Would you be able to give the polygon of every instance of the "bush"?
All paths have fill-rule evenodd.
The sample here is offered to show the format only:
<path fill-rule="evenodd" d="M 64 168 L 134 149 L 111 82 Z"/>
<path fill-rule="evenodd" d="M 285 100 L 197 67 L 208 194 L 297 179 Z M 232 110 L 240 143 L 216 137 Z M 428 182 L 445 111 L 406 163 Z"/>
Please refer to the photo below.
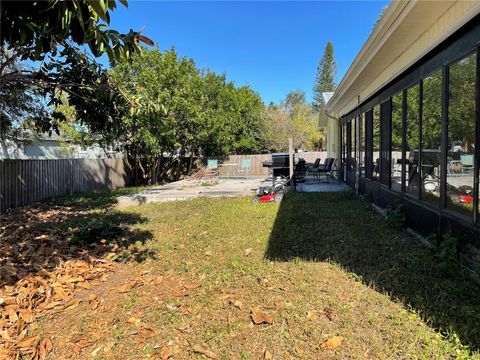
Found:
<path fill-rule="evenodd" d="M 393 205 L 388 207 L 385 211 L 385 214 L 384 219 L 388 226 L 393 229 L 399 230 L 405 227 L 406 219 L 405 213 L 402 205 Z"/>
<path fill-rule="evenodd" d="M 458 238 L 454 236 L 451 232 L 446 232 L 443 236 L 442 240 L 438 242 L 434 248 L 434 257 L 437 262 L 436 264 L 438 268 L 444 271 L 449 271 L 457 268 L 459 255 L 459 249 L 458 251 L 459 242 Z"/>

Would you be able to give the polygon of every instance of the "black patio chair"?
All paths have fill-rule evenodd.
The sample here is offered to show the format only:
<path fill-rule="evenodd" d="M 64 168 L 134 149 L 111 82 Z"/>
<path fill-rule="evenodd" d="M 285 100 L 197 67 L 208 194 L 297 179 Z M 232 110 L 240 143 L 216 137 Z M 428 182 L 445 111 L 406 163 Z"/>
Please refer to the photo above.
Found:
<path fill-rule="evenodd" d="M 316 172 L 317 175 L 319 179 L 322 174 L 325 174 L 327 180 L 329 183 L 333 168 L 333 167 L 335 160 L 334 158 L 326 158 L 324 164 L 319 166 Z"/>
<path fill-rule="evenodd" d="M 307 171 L 311 171 L 312 172 L 316 170 L 319 167 L 321 160 L 320 158 L 317 158 L 313 164 L 311 163 L 306 163 L 307 167 Z"/>
<path fill-rule="evenodd" d="M 320 158 L 317 158 L 314 163 L 307 164 L 306 171 L 308 173 L 312 173 L 314 174 L 314 178 L 316 177 L 318 168 L 319 168 L 321 160 Z"/>

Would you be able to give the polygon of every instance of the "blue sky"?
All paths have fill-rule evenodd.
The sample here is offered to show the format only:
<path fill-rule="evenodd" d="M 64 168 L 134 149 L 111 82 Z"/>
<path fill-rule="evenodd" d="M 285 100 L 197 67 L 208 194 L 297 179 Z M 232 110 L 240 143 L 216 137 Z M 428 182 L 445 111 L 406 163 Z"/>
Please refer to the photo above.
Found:
<path fill-rule="evenodd" d="M 307 93 L 307 100 L 311 100 L 312 87 L 317 65 L 322 55 L 327 41 L 333 41 L 338 70 L 337 81 L 341 79 L 368 36 L 382 9 L 388 2 L 378 1 L 259 2 L 231 2 L 192 2 L 140 1 L 130 0 L 128 10 L 120 5 L 112 14 L 111 27 L 121 31 L 144 29 L 143 33 L 159 44 L 161 49 L 169 49 L 174 45 L 180 55 L 193 58 L 199 68 L 208 68 L 218 73 L 224 73 L 238 85 L 249 85 L 261 96 L 265 103 L 281 101 L 289 91 L 301 89 Z"/>

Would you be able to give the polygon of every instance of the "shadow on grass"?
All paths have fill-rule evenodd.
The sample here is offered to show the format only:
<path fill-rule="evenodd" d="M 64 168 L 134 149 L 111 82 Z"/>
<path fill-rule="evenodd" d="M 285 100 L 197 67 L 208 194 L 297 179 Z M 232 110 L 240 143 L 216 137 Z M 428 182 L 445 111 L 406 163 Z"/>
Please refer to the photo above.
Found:
<path fill-rule="evenodd" d="M 115 192 L 80 194 L 69 197 L 55 198 L 35 205 L 12 209 L 0 214 L 0 286 L 11 285 L 24 277 L 43 269 L 51 271 L 64 262 L 73 259 L 81 259 L 89 262 L 92 258 L 102 258 L 107 257 L 112 260 L 141 262 L 156 255 L 143 245 L 154 236 L 151 232 L 142 229 L 140 225 L 148 220 L 144 217 L 127 211 L 117 211 L 111 207 L 116 201 L 116 197 L 124 194 L 132 190 L 123 189 Z"/>
<path fill-rule="evenodd" d="M 416 310 L 426 321 L 447 335 L 455 332 L 463 344 L 468 346 L 473 350 L 480 350 L 480 286 L 464 273 L 454 272 L 447 273 L 439 268 L 431 251 L 419 244 L 407 234 L 390 229 L 382 218 L 372 212 L 367 204 L 344 193 L 322 193 L 302 194 L 289 193 L 280 206 L 265 255 L 266 259 L 277 261 L 287 261 L 298 258 L 310 261 L 329 261 L 340 264 L 344 268 L 353 273 L 365 283 L 373 286 Z"/>

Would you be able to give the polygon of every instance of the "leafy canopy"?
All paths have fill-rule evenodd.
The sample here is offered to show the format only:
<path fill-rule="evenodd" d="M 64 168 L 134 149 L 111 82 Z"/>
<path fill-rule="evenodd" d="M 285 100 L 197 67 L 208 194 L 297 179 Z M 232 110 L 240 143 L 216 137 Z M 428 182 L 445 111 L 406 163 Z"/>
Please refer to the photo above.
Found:
<path fill-rule="evenodd" d="M 0 32 L 0 45 L 3 51 L 7 49 L 14 49 L 21 50 L 22 60 L 42 60 L 47 53 L 55 53 L 58 46 L 70 41 L 78 45 L 87 45 L 94 56 L 99 56 L 106 51 L 111 62 L 123 55 L 128 57 L 135 51 L 139 50 L 139 40 L 151 45 L 153 45 L 152 41 L 138 32 L 131 30 L 125 34 L 108 28 L 110 21 L 110 12 L 116 8 L 117 4 L 115 0 L 78 0 L 68 1 L 47 0 L 43 1 L 2 1 L 0 8 L 1 27 Z M 129 5 L 126 0 L 119 0 L 125 6 Z"/>

